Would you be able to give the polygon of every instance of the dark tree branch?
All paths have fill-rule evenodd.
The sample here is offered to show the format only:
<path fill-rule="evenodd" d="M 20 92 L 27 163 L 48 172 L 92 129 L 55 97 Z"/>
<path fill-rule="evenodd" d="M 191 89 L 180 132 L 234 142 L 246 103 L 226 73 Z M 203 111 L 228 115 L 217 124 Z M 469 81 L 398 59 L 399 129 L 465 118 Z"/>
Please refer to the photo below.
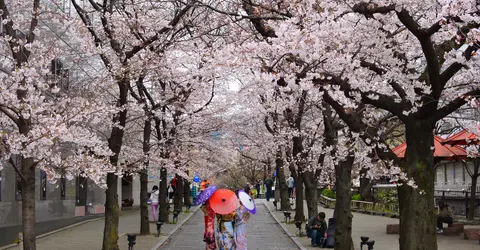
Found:
<path fill-rule="evenodd" d="M 266 26 L 262 19 L 250 19 L 251 22 L 256 30 L 265 38 L 273 38 L 277 37 L 277 36 L 272 28 Z M 246 11 L 248 15 L 253 16 L 255 15 L 254 11 L 255 13 L 254 5 L 251 0 L 245 0 L 242 5 L 244 10 Z"/>
<path fill-rule="evenodd" d="M 480 96 L 480 89 L 476 89 L 467 92 L 462 95 L 444 106 L 442 108 L 438 109 L 435 116 L 435 120 L 437 121 L 444 118 L 455 111 L 462 106 L 467 103 L 466 97 L 469 96 Z"/>
<path fill-rule="evenodd" d="M 161 29 L 154 35 L 149 38 L 140 45 L 136 46 L 135 46 L 129 51 L 125 53 L 125 60 L 127 60 L 131 58 L 137 53 L 150 45 L 159 39 L 161 35 L 168 32 L 174 28 L 180 21 L 183 16 L 191 9 L 192 5 L 186 5 L 181 11 L 177 13 L 175 17 L 170 21 L 168 26 Z"/>

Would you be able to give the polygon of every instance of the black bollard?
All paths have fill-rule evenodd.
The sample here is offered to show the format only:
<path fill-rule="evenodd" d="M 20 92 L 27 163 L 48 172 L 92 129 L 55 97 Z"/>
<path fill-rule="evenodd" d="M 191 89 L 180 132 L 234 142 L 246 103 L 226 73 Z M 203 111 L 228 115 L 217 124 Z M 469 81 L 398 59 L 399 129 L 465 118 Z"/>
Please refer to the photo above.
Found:
<path fill-rule="evenodd" d="M 157 229 L 157 233 L 156 237 L 159 237 L 161 233 L 161 226 L 163 225 L 163 221 L 160 221 L 160 220 L 156 222 Z"/>
<path fill-rule="evenodd" d="M 127 234 L 128 246 L 128 250 L 133 250 L 133 247 L 136 243 L 136 234 Z"/>
<path fill-rule="evenodd" d="M 301 227 L 302 229 L 302 221 L 296 221 L 295 224 L 297 228 L 298 233 L 298 237 L 302 237 L 303 235 Z"/>
<path fill-rule="evenodd" d="M 363 250 L 363 246 L 366 245 L 367 245 L 367 241 L 369 240 L 369 237 L 361 236 L 360 239 L 361 237 L 360 249 Z"/>
<path fill-rule="evenodd" d="M 289 222 L 291 217 L 291 212 L 285 211 L 283 211 L 284 215 L 284 217 L 285 223 Z"/>

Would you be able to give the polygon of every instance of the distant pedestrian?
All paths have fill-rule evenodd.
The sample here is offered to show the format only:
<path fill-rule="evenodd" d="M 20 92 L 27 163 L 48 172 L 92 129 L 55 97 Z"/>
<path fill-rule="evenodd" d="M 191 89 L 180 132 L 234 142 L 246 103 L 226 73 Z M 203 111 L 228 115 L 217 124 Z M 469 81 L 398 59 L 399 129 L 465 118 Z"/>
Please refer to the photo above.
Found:
<path fill-rule="evenodd" d="M 294 183 L 294 178 L 291 176 L 287 179 L 288 193 L 289 198 L 292 198 L 293 196 L 293 190 L 295 186 Z"/>
<path fill-rule="evenodd" d="M 244 187 L 244 191 L 248 194 L 250 194 L 250 185 L 248 182 Z"/>
<path fill-rule="evenodd" d="M 264 184 L 265 182 L 266 190 L 266 200 L 269 201 L 272 194 L 272 189 L 274 182 L 270 174 L 266 180 L 265 178 Z"/>
<path fill-rule="evenodd" d="M 158 186 L 154 185 L 152 189 L 152 190 L 150 198 L 152 210 L 152 214 L 153 214 L 154 221 L 157 221 L 157 211 L 159 204 L 159 190 Z"/>
<path fill-rule="evenodd" d="M 258 197 L 259 196 L 261 192 L 259 191 L 261 191 L 260 188 L 261 190 L 260 180 L 257 180 L 255 184 L 255 188 L 257 192 Z"/>

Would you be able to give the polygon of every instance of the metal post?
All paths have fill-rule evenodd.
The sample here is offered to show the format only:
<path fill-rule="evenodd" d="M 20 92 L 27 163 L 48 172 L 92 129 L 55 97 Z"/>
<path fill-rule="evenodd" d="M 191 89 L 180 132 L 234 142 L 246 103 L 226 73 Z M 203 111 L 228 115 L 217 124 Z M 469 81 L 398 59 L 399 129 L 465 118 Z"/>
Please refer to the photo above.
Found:
<path fill-rule="evenodd" d="M 468 198 L 468 191 L 465 191 L 465 204 L 466 218 L 468 218 L 469 207 L 467 206 L 469 205 Z"/>

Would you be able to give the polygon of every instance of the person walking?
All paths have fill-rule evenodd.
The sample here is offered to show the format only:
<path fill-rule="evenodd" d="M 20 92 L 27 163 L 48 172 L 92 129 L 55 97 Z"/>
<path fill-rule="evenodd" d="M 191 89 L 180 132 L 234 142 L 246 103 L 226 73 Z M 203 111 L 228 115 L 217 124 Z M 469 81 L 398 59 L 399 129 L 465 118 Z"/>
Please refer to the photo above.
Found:
<path fill-rule="evenodd" d="M 266 190 L 266 200 L 269 201 L 272 194 L 272 189 L 274 182 L 270 174 L 266 180 L 265 178 L 264 184 L 265 182 Z"/>
<path fill-rule="evenodd" d="M 234 232 L 235 238 L 235 242 L 236 250 L 247 250 L 247 242 L 246 227 L 246 223 L 247 223 L 250 216 L 250 214 L 243 205 L 240 200 L 240 206 L 237 208 L 235 218 L 235 228 Z"/>
<path fill-rule="evenodd" d="M 244 191 L 248 194 L 250 194 L 250 190 L 251 190 L 249 182 L 248 184 L 247 182 L 244 186 Z"/>
<path fill-rule="evenodd" d="M 291 198 L 293 197 L 293 190 L 295 186 L 294 183 L 294 179 L 291 175 L 287 180 L 288 192 L 288 197 Z"/>
<path fill-rule="evenodd" d="M 204 213 L 204 224 L 205 222 L 204 238 L 203 240 L 206 244 L 206 250 L 211 250 L 216 249 L 215 232 L 214 225 L 215 213 L 211 208 L 208 201 L 207 202 L 203 204 L 201 208 Z"/>
<path fill-rule="evenodd" d="M 255 188 L 257 192 L 257 197 L 260 197 L 261 192 L 260 191 L 261 187 L 260 189 L 260 180 L 257 180 L 255 184 Z"/>
<path fill-rule="evenodd" d="M 216 233 L 217 239 L 217 243 L 219 250 L 235 250 L 235 243 L 234 224 L 236 213 L 234 210 L 232 213 L 224 215 L 219 214 L 215 215 L 217 216 L 217 235 Z"/>
<path fill-rule="evenodd" d="M 158 186 L 154 185 L 152 189 L 151 195 L 150 197 L 152 212 L 154 220 L 155 221 L 157 221 L 157 211 L 159 204 L 159 190 Z"/>

